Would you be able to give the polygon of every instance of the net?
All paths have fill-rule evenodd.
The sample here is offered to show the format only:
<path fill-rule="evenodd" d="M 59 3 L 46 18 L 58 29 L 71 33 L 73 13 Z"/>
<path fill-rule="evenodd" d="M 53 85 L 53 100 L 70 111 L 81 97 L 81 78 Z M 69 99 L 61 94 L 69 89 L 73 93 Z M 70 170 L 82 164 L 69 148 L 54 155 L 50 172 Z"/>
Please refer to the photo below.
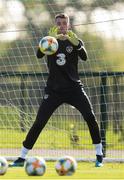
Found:
<path fill-rule="evenodd" d="M 48 69 L 46 65 L 46 57 L 39 61 L 35 55 L 39 41 L 43 36 L 47 35 L 48 30 L 54 24 L 54 17 L 57 13 L 64 12 L 68 14 L 71 20 L 71 26 L 74 31 L 83 40 L 88 53 L 88 61 L 85 62 L 79 61 L 79 73 L 85 89 L 91 101 L 101 129 L 102 141 L 105 149 L 106 159 L 119 161 L 124 159 L 124 125 L 123 121 L 124 107 L 124 71 L 124 65 L 123 61 L 124 55 L 123 50 L 124 32 L 124 3 L 120 1 L 109 0 L 86 1 L 80 0 L 76 1 L 72 0 L 63 0 L 62 2 L 58 0 L 35 0 L 37 1 L 29 0 L 10 0 L 6 1 L 0 1 L 0 75 L 0 154 L 9 158 L 14 158 L 19 155 L 22 142 L 35 119 L 38 108 L 42 100 L 48 74 Z M 59 156 L 68 154 L 79 159 L 93 159 L 95 153 L 87 127 L 80 114 L 75 108 L 66 104 L 64 104 L 56 110 L 41 134 L 33 149 L 29 155 L 41 155 L 49 159 L 55 159 Z"/>

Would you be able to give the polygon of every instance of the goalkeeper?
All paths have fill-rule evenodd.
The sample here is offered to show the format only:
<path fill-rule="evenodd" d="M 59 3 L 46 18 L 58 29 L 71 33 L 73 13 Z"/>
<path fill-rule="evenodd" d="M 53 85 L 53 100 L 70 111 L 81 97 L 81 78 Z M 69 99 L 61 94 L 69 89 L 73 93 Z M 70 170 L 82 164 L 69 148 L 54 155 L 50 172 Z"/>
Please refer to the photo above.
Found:
<path fill-rule="evenodd" d="M 45 87 L 45 91 L 43 100 L 40 106 L 34 123 L 28 133 L 24 141 L 23 142 L 23 146 L 19 158 L 9 165 L 12 167 L 17 166 L 23 166 L 25 160 L 28 153 L 33 147 L 39 135 L 45 126 L 53 112 L 63 103 L 67 103 L 73 106 L 79 110 L 82 115 L 88 126 L 92 141 L 95 147 L 96 153 L 96 158 L 95 167 L 101 167 L 102 165 L 103 156 L 101 140 L 99 128 L 91 103 L 88 97 L 83 88 L 83 86 L 79 78 L 78 71 L 78 57 L 86 62 L 87 57 L 87 53 L 84 46 L 83 42 L 77 36 L 73 31 L 69 30 L 69 18 L 65 13 L 60 13 L 55 16 L 55 22 L 56 26 L 51 28 L 48 35 L 55 37 L 58 41 L 59 45 L 59 48 L 55 54 L 47 56 L 47 60 L 49 72 L 49 76 L 47 82 L 47 86 Z M 38 47 L 37 54 L 37 58 L 42 58 L 44 55 Z"/>

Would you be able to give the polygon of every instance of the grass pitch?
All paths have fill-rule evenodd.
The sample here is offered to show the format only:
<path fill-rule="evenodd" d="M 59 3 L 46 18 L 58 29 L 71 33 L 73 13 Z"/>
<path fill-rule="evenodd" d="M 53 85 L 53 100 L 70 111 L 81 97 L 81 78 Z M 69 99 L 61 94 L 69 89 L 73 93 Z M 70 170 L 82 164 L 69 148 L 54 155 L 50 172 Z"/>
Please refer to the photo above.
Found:
<path fill-rule="evenodd" d="M 120 179 L 124 179 L 124 163 L 105 163 L 103 167 L 99 168 L 94 167 L 94 163 L 92 162 L 87 163 L 83 162 L 78 162 L 78 165 L 76 173 L 72 176 L 58 176 L 54 168 L 55 164 L 55 162 L 47 162 L 47 168 L 46 173 L 42 176 L 28 176 L 26 173 L 24 168 L 20 167 L 8 168 L 8 170 L 6 174 L 2 176 L 0 176 L 0 179 L 4 179 L 2 180 L 8 179 L 6 180 L 15 179 L 27 179 L 25 180 L 32 179 L 36 179 L 34 180 L 40 179 L 45 180 L 54 180 L 52 179 L 58 180 L 63 179 L 65 180 L 70 179 L 75 180 L 79 179 L 86 180 L 86 179 L 91 180 L 95 179 L 100 180 Z"/>

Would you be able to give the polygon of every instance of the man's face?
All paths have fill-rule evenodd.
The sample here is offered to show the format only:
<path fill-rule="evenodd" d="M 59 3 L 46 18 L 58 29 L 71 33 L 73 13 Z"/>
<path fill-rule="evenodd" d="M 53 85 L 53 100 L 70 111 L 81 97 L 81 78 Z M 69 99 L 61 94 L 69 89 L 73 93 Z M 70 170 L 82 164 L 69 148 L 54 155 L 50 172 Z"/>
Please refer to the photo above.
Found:
<path fill-rule="evenodd" d="M 69 23 L 67 18 L 57 18 L 55 21 L 56 25 L 58 28 L 58 34 L 66 34 L 68 30 L 69 26 Z"/>

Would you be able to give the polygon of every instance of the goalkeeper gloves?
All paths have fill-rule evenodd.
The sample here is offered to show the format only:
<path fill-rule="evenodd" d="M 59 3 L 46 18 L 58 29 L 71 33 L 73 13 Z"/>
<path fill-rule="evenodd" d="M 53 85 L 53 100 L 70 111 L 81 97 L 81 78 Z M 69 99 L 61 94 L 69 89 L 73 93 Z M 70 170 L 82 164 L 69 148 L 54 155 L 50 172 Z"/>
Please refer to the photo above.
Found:
<path fill-rule="evenodd" d="M 56 38 L 57 39 L 63 40 L 64 39 L 68 39 L 73 45 L 78 46 L 79 42 L 77 35 L 71 31 L 71 30 L 67 32 L 67 35 L 59 34 L 58 33 L 58 27 L 55 26 L 51 28 L 50 29 L 48 33 L 48 35 Z"/>
<path fill-rule="evenodd" d="M 51 28 L 50 29 L 48 33 L 48 35 L 53 37 L 57 38 L 58 28 L 55 26 Z"/>
<path fill-rule="evenodd" d="M 63 39 L 64 34 L 63 36 L 63 34 L 58 34 L 58 27 L 55 26 L 51 28 L 50 29 L 48 33 L 48 35 L 56 38 L 57 39 Z"/>
<path fill-rule="evenodd" d="M 71 31 L 68 31 L 66 36 L 67 38 L 73 45 L 78 46 L 79 45 L 79 41 L 77 35 L 70 30 Z"/>

